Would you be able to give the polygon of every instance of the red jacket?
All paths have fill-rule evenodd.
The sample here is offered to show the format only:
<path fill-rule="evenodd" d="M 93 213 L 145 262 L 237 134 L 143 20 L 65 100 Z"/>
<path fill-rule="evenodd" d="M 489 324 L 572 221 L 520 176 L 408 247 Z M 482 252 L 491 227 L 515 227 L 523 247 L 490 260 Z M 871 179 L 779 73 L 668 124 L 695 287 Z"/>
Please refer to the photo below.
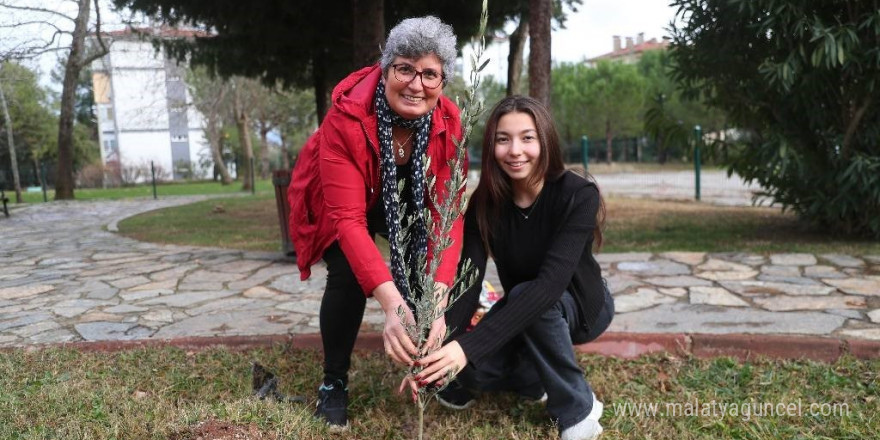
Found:
<path fill-rule="evenodd" d="M 332 94 L 332 106 L 319 128 L 307 141 L 300 153 L 293 171 L 288 193 L 290 208 L 289 226 L 302 281 L 311 276 L 310 267 L 321 259 L 326 248 L 337 240 L 365 294 L 369 296 L 378 285 L 393 279 L 389 269 L 367 230 L 366 213 L 380 200 L 381 190 L 378 127 L 373 101 L 381 70 L 377 64 L 352 73 L 335 87 Z M 445 184 L 451 174 L 449 160 L 455 157 L 456 149 L 452 139 L 461 139 L 461 126 L 459 110 L 449 99 L 441 95 L 433 112 L 428 148 L 431 164 L 427 174 L 437 176 L 435 187 L 445 197 Z M 435 280 L 451 285 L 454 278 L 460 254 L 463 229 L 463 215 L 455 221 L 451 236 L 453 244 L 442 254 Z M 437 225 L 440 219 L 427 191 L 425 205 L 429 207 Z M 429 232 L 429 253 L 431 246 L 431 236 Z"/>

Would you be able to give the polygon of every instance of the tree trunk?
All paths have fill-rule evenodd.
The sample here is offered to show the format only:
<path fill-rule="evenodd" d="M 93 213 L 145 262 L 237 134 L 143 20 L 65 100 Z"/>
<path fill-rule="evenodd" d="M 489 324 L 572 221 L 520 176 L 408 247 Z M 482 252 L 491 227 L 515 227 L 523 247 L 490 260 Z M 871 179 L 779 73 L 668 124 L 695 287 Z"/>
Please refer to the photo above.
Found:
<path fill-rule="evenodd" d="M 359 68 L 375 64 L 378 61 L 384 39 L 385 28 L 384 23 L 384 0 L 352 0 L 353 26 L 353 66 Z"/>
<path fill-rule="evenodd" d="M 522 74 L 524 48 L 529 32 L 529 25 L 528 20 L 525 14 L 521 14 L 519 24 L 515 30 L 510 34 L 509 39 L 508 69 L 507 96 L 515 95 L 520 93 L 520 82 Z"/>
<path fill-rule="evenodd" d="M 260 173 L 261 180 L 265 180 L 269 178 L 270 167 L 269 146 L 267 135 L 271 128 L 269 125 L 262 121 L 261 120 L 259 129 L 260 135 L 261 156 Z"/>
<path fill-rule="evenodd" d="M 218 124 L 218 117 L 216 114 L 212 116 L 206 115 L 206 130 L 210 147 L 215 170 L 219 172 L 221 179 L 221 184 L 225 186 L 231 184 L 232 180 L 228 170 L 223 160 L 222 153 L 222 132 Z"/>
<path fill-rule="evenodd" d="M 249 131 L 250 119 L 246 111 L 242 102 L 242 92 L 243 84 L 239 83 L 235 88 L 234 104 L 235 118 L 238 129 L 240 143 L 244 156 L 244 160 L 241 167 L 245 170 L 242 174 L 243 180 L 242 191 L 250 191 L 252 187 L 251 184 L 252 176 L 251 171 L 251 163 L 254 156 Z"/>
<path fill-rule="evenodd" d="M 608 164 L 611 164 L 613 159 L 612 148 L 613 140 L 613 136 L 611 127 L 611 123 L 610 119 L 606 119 L 606 128 L 605 132 L 606 138 L 606 160 Z"/>
<path fill-rule="evenodd" d="M 661 133 L 657 138 L 656 144 L 657 152 L 657 159 L 659 164 L 665 164 L 667 160 L 667 155 L 664 137 Z"/>
<path fill-rule="evenodd" d="M 549 110 L 550 106 L 551 77 L 551 21 L 552 7 L 551 0 L 529 0 L 529 22 L 530 48 L 528 72 L 530 85 L 529 90 L 529 95 L 543 103 Z"/>
<path fill-rule="evenodd" d="M 73 155 L 73 129 L 75 109 L 75 93 L 78 79 L 82 68 L 85 48 L 85 39 L 88 28 L 90 9 L 90 0 L 78 0 L 79 9 L 75 21 L 70 51 L 65 67 L 60 104 L 58 139 L 58 160 L 56 172 L 55 193 L 55 200 L 74 199 Z"/>
<path fill-rule="evenodd" d="M 323 120 L 329 108 L 330 102 L 330 95 L 332 88 L 328 84 L 328 75 L 326 71 L 325 58 L 320 52 L 313 56 L 313 83 L 316 105 L 317 116 L 319 125 Z"/>
<path fill-rule="evenodd" d="M 2 101 L 2 106 L 6 128 L 10 162 L 13 175 L 13 181 L 16 203 L 22 203 L 22 194 L 17 158 L 14 143 L 13 129 L 12 122 L 4 92 L 1 83 L 0 86 L 0 101 Z M 0 64 L 0 68 L 2 68 L 2 64 Z"/>
<path fill-rule="evenodd" d="M 281 149 L 282 169 L 286 170 L 290 170 L 291 166 L 289 158 L 289 154 L 287 140 L 287 136 L 283 130 L 280 131 L 281 145 Z"/>

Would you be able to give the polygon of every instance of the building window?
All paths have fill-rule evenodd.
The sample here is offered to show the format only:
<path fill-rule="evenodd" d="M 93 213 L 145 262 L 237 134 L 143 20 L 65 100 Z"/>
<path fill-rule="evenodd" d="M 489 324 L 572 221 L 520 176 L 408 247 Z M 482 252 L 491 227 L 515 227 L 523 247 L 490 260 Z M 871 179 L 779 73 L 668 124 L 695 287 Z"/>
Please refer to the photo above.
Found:
<path fill-rule="evenodd" d="M 185 107 L 181 106 L 172 106 L 169 110 L 170 113 L 179 114 L 177 113 L 182 113 L 185 111 Z"/>
<path fill-rule="evenodd" d="M 185 142 L 188 140 L 188 136 L 186 135 L 174 135 L 171 137 L 171 141 L 174 142 Z"/>
<path fill-rule="evenodd" d="M 112 121 L 114 120 L 114 116 L 113 109 L 112 107 L 106 107 L 105 110 L 105 120 L 108 121 Z"/>
<path fill-rule="evenodd" d="M 167 76 L 166 81 L 169 82 L 178 82 L 181 80 L 180 76 L 176 75 L 170 75 L 172 76 Z"/>

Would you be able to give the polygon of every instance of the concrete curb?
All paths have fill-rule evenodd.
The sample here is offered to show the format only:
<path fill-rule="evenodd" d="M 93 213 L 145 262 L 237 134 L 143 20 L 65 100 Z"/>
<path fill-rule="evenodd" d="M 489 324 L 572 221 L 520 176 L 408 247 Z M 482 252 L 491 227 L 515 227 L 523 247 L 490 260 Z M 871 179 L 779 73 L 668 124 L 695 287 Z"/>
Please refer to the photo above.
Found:
<path fill-rule="evenodd" d="M 880 341 L 873 341 L 789 335 L 717 334 L 685 334 L 681 333 L 651 334 L 609 332 L 590 343 L 575 346 L 577 352 L 628 359 L 656 353 L 666 353 L 703 358 L 730 356 L 742 360 L 748 360 L 760 357 L 772 359 L 806 359 L 831 363 L 847 353 L 861 360 L 880 359 Z M 25 350 L 37 350 L 57 347 L 77 349 L 90 352 L 111 352 L 144 348 L 171 346 L 187 350 L 202 350 L 214 347 L 223 347 L 233 350 L 243 350 L 280 345 L 295 349 L 322 349 L 320 333 L 293 335 L 269 335 L 214 337 L 187 337 L 183 338 L 105 341 L 89 341 L 27 346 Z M 382 335 L 377 332 L 364 332 L 359 335 L 355 349 L 373 351 L 383 350 Z M 14 348 L 3 348 L 0 352 L 9 351 Z"/>

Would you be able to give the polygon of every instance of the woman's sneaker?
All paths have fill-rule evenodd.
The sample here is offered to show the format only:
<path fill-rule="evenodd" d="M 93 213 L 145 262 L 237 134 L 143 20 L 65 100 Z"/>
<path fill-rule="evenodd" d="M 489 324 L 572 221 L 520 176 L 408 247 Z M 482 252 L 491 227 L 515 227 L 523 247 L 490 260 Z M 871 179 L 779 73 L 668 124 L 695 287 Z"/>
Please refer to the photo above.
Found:
<path fill-rule="evenodd" d="M 457 381 L 452 381 L 448 386 L 436 394 L 436 398 L 441 405 L 448 408 L 456 410 L 463 410 L 472 406 L 475 402 L 475 398 L 473 394 L 464 387 Z"/>
<path fill-rule="evenodd" d="M 323 383 L 319 389 L 315 413 L 316 417 L 325 421 L 332 430 L 347 428 L 347 416 L 348 390 L 341 380 L 337 380 L 330 384 Z"/>

